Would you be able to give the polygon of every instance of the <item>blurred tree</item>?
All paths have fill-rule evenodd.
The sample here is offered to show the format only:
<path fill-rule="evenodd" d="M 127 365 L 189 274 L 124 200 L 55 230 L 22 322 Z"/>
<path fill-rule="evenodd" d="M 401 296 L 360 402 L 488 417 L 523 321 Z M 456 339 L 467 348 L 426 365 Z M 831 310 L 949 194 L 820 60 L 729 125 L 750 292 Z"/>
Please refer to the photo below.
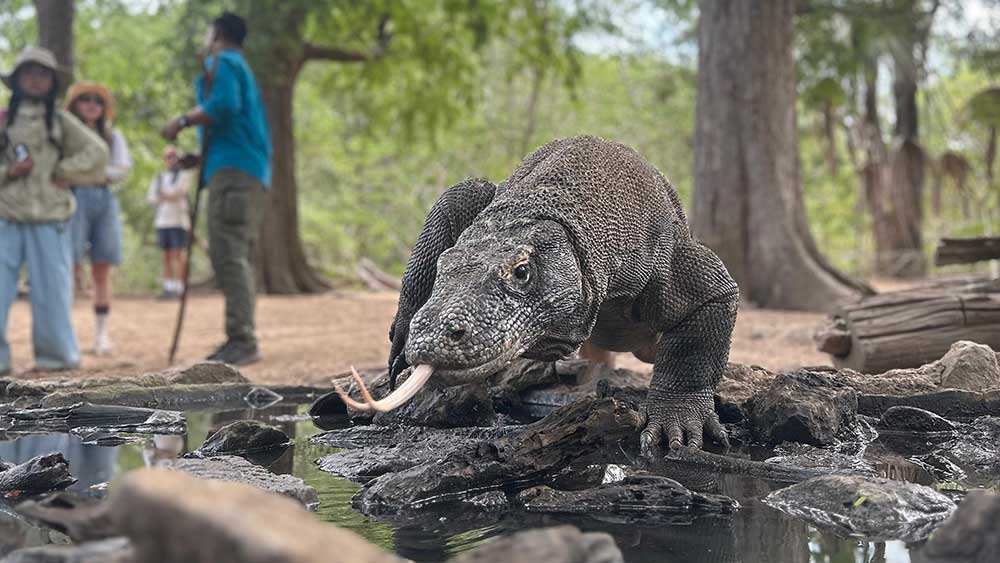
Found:
<path fill-rule="evenodd" d="M 700 3 L 698 85 L 695 143 L 695 185 L 691 214 L 692 231 L 721 257 L 740 286 L 743 297 L 760 306 L 804 310 L 825 310 L 865 289 L 828 265 L 817 249 L 808 228 L 803 202 L 799 167 L 793 21 L 797 5 L 796 0 L 704 0 Z"/>
<path fill-rule="evenodd" d="M 74 71 L 74 27 L 75 5 L 74 0 L 33 0 L 38 21 L 38 45 L 52 51 L 61 66 L 61 86 L 63 93 L 73 81 Z"/>
<path fill-rule="evenodd" d="M 420 3 L 383 0 L 362 3 L 304 0 L 267 3 L 266 9 L 256 0 L 238 0 L 230 2 L 188 2 L 189 21 L 207 23 L 216 11 L 226 6 L 247 18 L 250 32 L 246 52 L 259 81 L 268 114 L 274 148 L 272 184 L 258 239 L 257 266 L 262 289 L 270 293 L 320 292 L 329 285 L 308 263 L 299 234 L 298 187 L 296 183 L 294 109 L 295 86 L 300 73 L 309 61 L 365 65 L 356 88 L 363 91 L 381 87 L 396 88 L 403 96 L 394 99 L 399 105 L 393 108 L 378 106 L 379 96 L 370 98 L 365 116 L 373 128 L 384 124 L 386 119 L 400 119 L 415 142 L 430 140 L 435 130 L 452 119 L 459 108 L 472 104 L 482 91 L 475 83 L 480 50 L 492 40 L 510 41 L 523 64 L 532 64 L 540 80 L 550 68 L 570 77 L 575 70 L 572 34 L 592 22 L 582 1 L 571 10 L 563 4 L 541 0 L 426 0 Z M 195 28 L 187 35 L 194 37 L 199 33 Z M 530 126 L 524 138 L 531 138 Z"/>

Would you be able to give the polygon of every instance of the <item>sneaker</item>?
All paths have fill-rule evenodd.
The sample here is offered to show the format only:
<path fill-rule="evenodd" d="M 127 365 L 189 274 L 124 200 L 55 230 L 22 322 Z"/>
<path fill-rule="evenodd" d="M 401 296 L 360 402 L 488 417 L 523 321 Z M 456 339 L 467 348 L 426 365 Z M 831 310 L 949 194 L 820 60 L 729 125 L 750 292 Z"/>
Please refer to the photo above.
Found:
<path fill-rule="evenodd" d="M 97 333 L 94 346 L 94 354 L 98 356 L 108 356 L 112 354 L 114 347 L 107 333 L 103 331 Z"/>
<path fill-rule="evenodd" d="M 237 341 L 229 341 L 228 346 L 220 354 L 219 360 L 225 363 L 236 366 L 241 366 L 256 363 L 262 359 L 256 344 Z"/>
<path fill-rule="evenodd" d="M 206 357 L 204 361 L 223 361 L 222 358 L 225 353 L 231 345 L 231 341 L 228 340 L 216 348 L 216 350 Z"/>

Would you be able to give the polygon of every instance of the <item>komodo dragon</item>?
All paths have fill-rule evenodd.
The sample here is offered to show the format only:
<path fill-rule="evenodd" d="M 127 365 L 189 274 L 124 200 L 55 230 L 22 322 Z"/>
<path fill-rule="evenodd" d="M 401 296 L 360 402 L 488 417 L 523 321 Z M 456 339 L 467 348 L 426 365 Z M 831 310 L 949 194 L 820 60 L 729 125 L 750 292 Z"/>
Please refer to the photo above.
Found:
<path fill-rule="evenodd" d="M 443 386 L 483 380 L 518 356 L 546 361 L 568 358 L 589 337 L 600 348 L 632 354 L 655 365 L 645 405 L 646 424 L 640 439 L 643 452 L 649 456 L 665 437 L 671 448 L 686 445 L 701 447 L 703 432 L 727 446 L 729 442 L 714 410 L 713 394 L 727 360 L 737 310 L 738 288 L 718 256 L 692 238 L 676 191 L 660 173 L 626 145 L 588 136 L 552 141 L 529 154 L 509 178 L 498 186 L 481 179 L 468 179 L 446 190 L 432 207 L 408 263 L 394 323 L 391 328 L 390 378 L 410 365 L 417 366 L 405 382 L 382 400 L 374 401 L 358 377 L 363 403 L 340 395 L 354 409 L 387 411 L 406 403 L 433 374 Z"/>

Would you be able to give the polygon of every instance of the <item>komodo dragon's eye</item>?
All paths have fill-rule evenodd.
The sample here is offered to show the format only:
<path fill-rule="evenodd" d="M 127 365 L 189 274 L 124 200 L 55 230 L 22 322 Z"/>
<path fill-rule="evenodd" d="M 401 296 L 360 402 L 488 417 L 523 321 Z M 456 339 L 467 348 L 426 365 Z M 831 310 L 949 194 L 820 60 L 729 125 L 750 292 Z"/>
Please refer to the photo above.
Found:
<path fill-rule="evenodd" d="M 530 270 L 527 264 L 520 264 L 513 269 L 513 275 L 515 279 L 522 283 L 527 282 L 530 276 Z"/>

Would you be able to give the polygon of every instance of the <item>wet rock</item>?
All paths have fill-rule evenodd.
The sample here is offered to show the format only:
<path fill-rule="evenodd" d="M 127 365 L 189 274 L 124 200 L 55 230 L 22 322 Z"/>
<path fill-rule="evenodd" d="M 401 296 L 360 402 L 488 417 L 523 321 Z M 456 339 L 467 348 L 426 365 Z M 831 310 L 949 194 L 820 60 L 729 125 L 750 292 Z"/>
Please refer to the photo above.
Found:
<path fill-rule="evenodd" d="M 875 476 L 876 472 L 874 468 L 859 455 L 852 455 L 804 444 L 784 444 L 776 450 L 776 456 L 766 459 L 765 463 L 788 468 L 794 468 L 820 472 L 828 474 L 859 475 Z"/>
<path fill-rule="evenodd" d="M 314 488 L 306 484 L 302 479 L 289 475 L 277 475 L 240 457 L 234 456 L 220 456 L 207 459 L 174 459 L 160 460 L 156 466 L 160 468 L 181 471 L 197 477 L 246 484 L 267 491 L 282 494 L 298 501 L 306 507 L 315 507 L 318 503 L 318 497 Z"/>
<path fill-rule="evenodd" d="M 756 395 L 766 390 L 778 375 L 757 366 L 750 366 L 732 363 L 727 365 L 716 393 L 716 409 L 722 421 L 731 423 L 740 422 L 750 418 L 751 399 Z"/>
<path fill-rule="evenodd" d="M 60 452 L 35 457 L 19 465 L 0 467 L 0 492 L 19 492 L 25 494 L 36 494 L 63 489 L 77 482 L 75 478 L 70 475 L 68 462 Z"/>
<path fill-rule="evenodd" d="M 325 563 L 333 560 L 363 563 L 395 563 L 403 560 L 369 543 L 355 533 L 319 521 L 293 501 L 242 484 L 198 479 L 179 473 L 145 469 L 129 473 L 115 486 L 110 497 L 112 517 L 117 528 L 133 542 L 137 560 L 171 563 Z"/>
<path fill-rule="evenodd" d="M 473 497 L 466 500 L 465 503 L 476 508 L 485 513 L 491 513 L 504 512 L 510 509 L 510 504 L 505 494 L 499 491 L 490 491 Z"/>
<path fill-rule="evenodd" d="M 995 480 L 1000 476 L 1000 417 L 980 417 L 962 430 L 957 440 L 950 444 L 948 453 L 962 464 L 971 467 L 976 471 L 991 477 Z"/>
<path fill-rule="evenodd" d="M 994 563 L 1000 551 L 1000 535 L 996 526 L 1000 519 L 1000 496 L 986 491 L 970 491 L 953 515 L 935 532 L 923 547 L 910 555 L 914 563 Z"/>
<path fill-rule="evenodd" d="M 196 458 L 207 458 L 225 455 L 237 455 L 255 461 L 260 454 L 277 454 L 274 459 L 286 450 L 290 442 L 288 436 L 278 428 L 252 420 L 240 420 L 222 427 L 208 438 L 197 450 L 188 453 L 183 457 Z"/>
<path fill-rule="evenodd" d="M 603 364 L 592 365 L 583 360 L 570 360 L 563 362 L 555 362 L 556 373 L 562 383 L 554 385 L 531 388 L 522 393 L 520 397 L 523 407 L 529 414 L 540 417 L 545 416 L 562 407 L 586 397 L 601 396 L 611 396 L 609 392 L 602 394 L 602 389 L 631 389 L 644 398 L 651 375 L 626 369 L 613 369 Z"/>
<path fill-rule="evenodd" d="M 387 413 L 379 413 L 374 416 L 373 423 L 381 426 L 404 425 L 413 425 L 443 428 L 478 426 L 492 426 L 496 421 L 496 415 L 491 398 L 482 384 L 471 384 L 439 388 L 429 387 L 422 390 L 402 407 Z"/>
<path fill-rule="evenodd" d="M 738 503 L 729 497 L 692 492 L 673 479 L 651 474 L 638 474 L 626 477 L 616 482 L 601 485 L 595 488 L 575 491 L 556 490 L 547 486 L 538 486 L 521 492 L 517 498 L 529 512 L 599 515 L 612 515 L 652 522 L 659 517 L 693 513 L 731 513 L 738 507 Z"/>
<path fill-rule="evenodd" d="M 10 432 L 66 432 L 73 431 L 81 436 L 101 432 L 111 434 L 117 432 L 148 434 L 183 434 L 186 430 L 184 413 L 175 411 L 167 411 L 115 405 L 98 405 L 87 403 L 77 403 L 61 407 L 29 409 L 16 409 L 0 415 L 0 427 Z"/>
<path fill-rule="evenodd" d="M 78 543 L 109 538 L 117 535 L 109 517 L 107 504 L 95 497 L 69 492 L 60 492 L 47 495 L 41 499 L 22 502 L 16 508 L 17 512 L 42 523 L 65 534 Z"/>
<path fill-rule="evenodd" d="M 429 461 L 400 472 L 384 475 L 370 482 L 355 496 L 354 504 L 366 512 L 391 511 L 456 500 L 469 496 L 472 491 L 483 492 L 493 489 L 510 488 L 525 488 L 586 456 L 604 457 L 616 455 L 618 441 L 634 438 L 640 428 L 641 419 L 638 413 L 623 403 L 614 399 L 586 398 L 558 410 L 546 418 L 495 440 L 474 443 L 452 451 L 441 459 Z"/>
<path fill-rule="evenodd" d="M 877 427 L 879 431 L 918 432 L 948 432 L 953 431 L 957 428 L 956 424 L 929 411 L 913 407 L 897 406 L 886 410 L 880 419 Z"/>
<path fill-rule="evenodd" d="M 853 420 L 857 412 L 857 393 L 828 374 L 805 370 L 779 375 L 767 389 L 754 398 L 751 421 L 753 434 L 758 439 L 771 444 L 776 444 L 787 441 L 805 443 L 820 446 L 833 444 L 842 428 Z"/>
<path fill-rule="evenodd" d="M 794 483 L 807 480 L 824 474 L 823 470 L 802 467 L 786 466 L 775 463 L 768 463 L 726 455 L 720 455 L 688 447 L 681 447 L 669 451 L 663 459 L 663 463 L 672 471 L 678 469 L 688 472 L 696 472 L 702 474 L 733 474 L 779 482 Z"/>
<path fill-rule="evenodd" d="M 885 479 L 848 476 L 821 476 L 772 493 L 764 499 L 765 504 L 808 522 L 820 528 L 846 536 L 863 537 L 873 541 L 899 540 L 918 541 L 926 537 L 954 512 L 955 504 L 951 499 L 926 486 Z"/>
<path fill-rule="evenodd" d="M 878 416 L 890 408 L 897 406 L 907 406 L 923 409 L 949 419 L 965 419 L 1000 414 L 1000 390 L 984 392 L 976 392 L 953 389 L 904 396 L 890 395 L 860 395 L 858 401 L 858 409 L 860 413 L 872 416 Z"/>
<path fill-rule="evenodd" d="M 449 561 L 453 563 L 504 563 L 515 560 L 520 561 L 538 561 L 548 563 L 619 563 L 625 560 L 610 535 L 602 532 L 583 533 L 571 525 L 549 528 L 519 532 L 508 537 L 501 538 L 459 555 Z"/>
<path fill-rule="evenodd" d="M 399 472 L 441 455 L 425 449 L 418 450 L 405 448 L 374 446 L 362 449 L 344 451 L 322 457 L 315 461 L 320 469 L 326 472 L 335 474 L 355 482 L 364 483 L 382 475 Z"/>
<path fill-rule="evenodd" d="M 996 389 L 1000 389 L 1000 366 L 993 350 L 988 346 L 968 341 L 959 341 L 954 343 L 946 354 L 939 361 L 943 368 L 941 387 L 980 392 Z"/>
<path fill-rule="evenodd" d="M 74 545 L 53 545 L 28 548 L 17 550 L 0 561 L 0 563 L 139 563 L 141 560 L 135 558 L 135 554 L 129 539 L 120 537 Z"/>

